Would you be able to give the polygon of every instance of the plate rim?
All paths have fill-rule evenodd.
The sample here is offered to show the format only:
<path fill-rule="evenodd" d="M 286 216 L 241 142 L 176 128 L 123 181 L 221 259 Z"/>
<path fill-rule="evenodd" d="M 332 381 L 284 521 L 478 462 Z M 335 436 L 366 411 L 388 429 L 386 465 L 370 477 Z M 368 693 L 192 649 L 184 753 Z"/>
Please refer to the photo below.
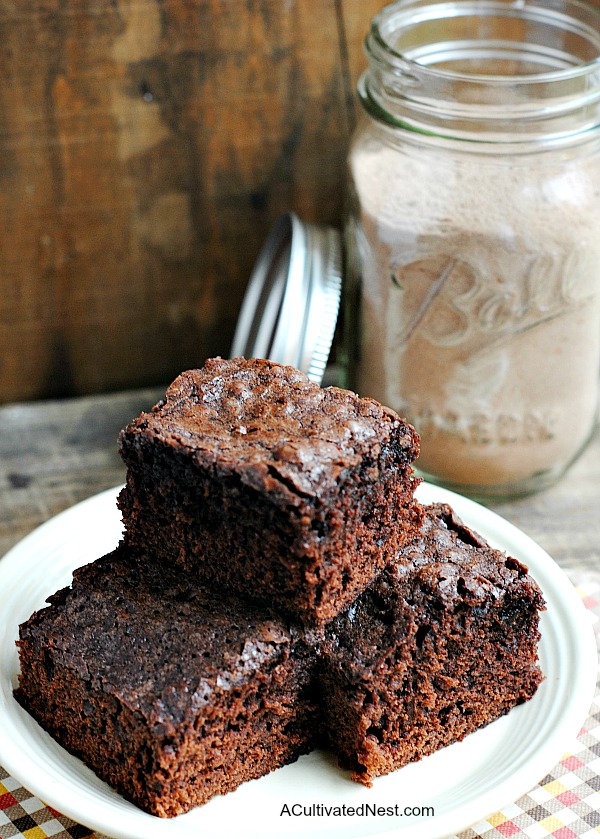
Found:
<path fill-rule="evenodd" d="M 558 763 L 569 738 L 574 738 L 585 721 L 595 694 L 598 659 L 595 636 L 584 606 L 568 576 L 541 546 L 514 525 L 487 507 L 449 490 L 424 482 L 416 493 L 421 502 L 446 501 L 470 525 L 472 517 L 477 520 L 476 529 L 493 544 L 506 551 L 505 543 L 517 543 L 523 545 L 528 556 L 547 564 L 543 578 L 544 585 L 560 585 L 568 617 L 576 628 L 580 651 L 578 691 L 574 691 L 569 724 L 565 724 L 560 747 L 555 737 L 550 746 L 540 750 L 529 760 L 527 777 L 536 776 L 531 783 L 519 780 L 522 771 L 499 786 L 463 804 L 457 809 L 406 828 L 395 828 L 362 834 L 372 839 L 409 836 L 413 839 L 433 839 L 463 830 L 495 810 L 500 809 L 529 790 Z M 123 830 L 110 819 L 91 817 L 84 812 L 85 806 L 63 800 L 49 777 L 41 778 L 26 771 L 20 762 L 11 757 L 9 737 L 0 729 L 0 762 L 8 772 L 35 796 L 77 822 L 117 839 L 137 839 L 142 833 Z M 9 550 L 0 560 L 0 579 L 21 560 L 21 555 L 40 541 L 60 531 L 61 525 L 115 498 L 122 484 L 93 495 L 62 511 L 41 524 Z M 175 824 L 176 819 L 163 820 L 136 808 L 135 817 L 146 822 L 142 830 L 143 836 L 159 836 L 161 824 Z M 3 691 L 0 683 L 0 710 L 4 706 Z M 4 653 L 0 648 L 0 678 Z M 84 557 L 78 564 L 90 561 Z M 157 828 L 148 832 L 151 824 Z M 307 827 L 307 833 L 317 834 Z M 590 667 L 593 657 L 595 668 Z M 78 566 L 72 562 L 71 570 Z M 588 666 L 580 666 L 584 660 Z"/>

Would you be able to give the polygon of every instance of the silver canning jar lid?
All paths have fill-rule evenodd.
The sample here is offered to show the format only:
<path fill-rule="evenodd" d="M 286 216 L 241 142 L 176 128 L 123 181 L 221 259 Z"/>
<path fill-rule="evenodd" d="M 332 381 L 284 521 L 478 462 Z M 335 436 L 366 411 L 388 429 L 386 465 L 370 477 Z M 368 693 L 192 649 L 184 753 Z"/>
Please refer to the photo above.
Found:
<path fill-rule="evenodd" d="M 259 357 L 300 368 L 313 382 L 321 383 L 331 349 L 340 303 L 342 279 L 342 257 L 341 236 L 334 228 L 302 222 L 294 213 L 287 213 L 280 218 L 266 240 L 253 269 L 239 316 L 231 350 L 231 357 Z"/>

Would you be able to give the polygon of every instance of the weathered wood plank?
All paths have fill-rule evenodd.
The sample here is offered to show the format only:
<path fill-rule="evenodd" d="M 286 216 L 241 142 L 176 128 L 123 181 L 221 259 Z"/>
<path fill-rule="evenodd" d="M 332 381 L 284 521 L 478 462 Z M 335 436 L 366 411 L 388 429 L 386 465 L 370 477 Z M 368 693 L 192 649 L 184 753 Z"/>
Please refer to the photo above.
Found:
<path fill-rule="evenodd" d="M 383 4 L 383 0 L 114 0 L 110 4 L 99 0 L 0 0 L 0 307 L 0 402 L 145 386 L 167 380 L 210 355 L 227 353 L 246 282 L 264 236 L 278 215 L 291 208 L 309 220 L 339 224 L 343 207 L 346 147 L 357 107 L 353 87 L 366 61 L 361 47 L 371 19 Z"/>
<path fill-rule="evenodd" d="M 355 85 L 361 72 L 368 65 L 364 49 L 364 41 L 369 29 L 372 20 L 375 15 L 385 4 L 379 0 L 364 0 L 360 3 L 356 3 L 355 0 L 340 0 L 344 30 L 344 37 L 348 55 L 351 94 L 354 98 Z"/>
<path fill-rule="evenodd" d="M 0 2 L 0 64 L 4 79 L 0 97 L 0 401 L 107 390 L 162 381 L 211 354 L 227 352 L 247 278 L 266 231 L 281 212 L 291 208 L 310 219 L 336 222 L 340 217 L 345 148 L 349 134 L 335 0 L 117 0 L 113 3 L 37 0 L 21 3 Z"/>
<path fill-rule="evenodd" d="M 79 399 L 15 404 L 0 408 L 0 556 L 37 526 L 56 514 L 89 496 L 124 482 L 125 470 L 118 453 L 117 438 L 119 430 L 142 410 L 149 408 L 164 393 L 163 389 L 126 392 L 111 396 L 98 396 Z"/>

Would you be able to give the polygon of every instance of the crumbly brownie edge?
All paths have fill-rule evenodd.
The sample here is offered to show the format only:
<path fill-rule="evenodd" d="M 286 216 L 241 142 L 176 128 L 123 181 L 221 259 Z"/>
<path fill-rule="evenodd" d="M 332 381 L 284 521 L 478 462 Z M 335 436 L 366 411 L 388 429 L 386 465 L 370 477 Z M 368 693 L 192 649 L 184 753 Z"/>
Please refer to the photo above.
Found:
<path fill-rule="evenodd" d="M 22 674 L 15 698 L 61 746 L 84 761 L 94 772 L 128 800 L 145 811 L 161 817 L 172 817 L 204 803 L 214 796 L 232 791 L 245 781 L 261 777 L 311 751 L 319 734 L 315 721 L 318 717 L 309 687 L 312 665 L 305 654 L 290 657 L 257 680 L 236 690 L 232 696 L 222 695 L 210 707 L 176 727 L 159 724 L 128 704 L 106 684 L 102 691 L 95 690 L 64 662 L 54 659 L 51 670 L 44 655 L 48 648 L 36 632 L 31 638 L 25 625 L 19 645 Z"/>
<path fill-rule="evenodd" d="M 201 580 L 244 597 L 250 591 L 258 603 L 274 604 L 291 617 L 312 625 L 328 621 L 364 589 L 403 544 L 412 538 L 420 522 L 420 512 L 412 497 L 420 480 L 413 476 L 412 464 L 419 451 L 419 437 L 411 426 L 377 402 L 337 388 L 319 388 L 294 369 L 255 359 L 212 359 L 202 369 L 183 372 L 152 411 L 137 418 L 120 433 L 120 452 L 128 468 L 127 485 L 119 500 L 128 544 L 150 548 L 165 558 L 197 569 Z"/>
<path fill-rule="evenodd" d="M 311 748 L 320 731 L 315 683 L 315 653 L 304 633 L 278 619 L 272 611 L 256 610 L 198 587 L 194 581 L 177 569 L 122 547 L 74 572 L 72 584 L 48 598 L 49 603 L 21 625 L 18 644 L 21 668 L 16 698 L 63 747 L 80 757 L 103 779 L 139 806 L 158 815 L 174 815 L 293 760 Z"/>
<path fill-rule="evenodd" d="M 476 620 L 460 640 L 461 651 L 447 660 L 441 648 L 452 635 L 454 627 L 448 626 L 425 634 L 422 629 L 425 623 L 411 623 L 406 640 L 381 662 L 377 673 L 366 675 L 357 682 L 349 681 L 346 674 L 330 671 L 325 679 L 325 729 L 329 735 L 331 748 L 338 756 L 341 766 L 351 771 L 353 779 L 370 787 L 373 779 L 426 756 L 482 728 L 533 696 L 543 678 L 536 660 L 536 621 L 531 623 L 528 643 L 519 645 L 517 657 L 502 656 L 502 641 L 490 635 L 494 617 L 487 620 Z"/>
<path fill-rule="evenodd" d="M 332 618 L 354 599 L 416 533 L 423 515 L 413 496 L 417 482 L 408 466 L 401 480 L 396 471 L 379 482 L 360 486 L 360 470 L 341 487 L 336 505 L 328 509 L 307 502 L 298 508 L 282 508 L 234 479 L 217 479 L 185 464 L 177 465 L 168 453 L 155 452 L 154 464 L 128 474 L 126 487 L 119 496 L 127 543 L 151 549 L 166 560 L 198 572 L 199 579 L 219 588 L 273 607 L 307 624 L 320 624 Z"/>
<path fill-rule="evenodd" d="M 410 544 L 405 552 L 413 561 L 389 566 L 357 601 L 328 627 L 323 683 L 325 688 L 325 727 L 343 765 L 353 770 L 354 779 L 370 785 L 372 779 L 461 739 L 531 698 L 543 678 L 538 661 L 539 611 L 546 607 L 538 586 L 521 563 L 492 549 L 478 534 L 466 527 L 447 505 L 435 505 L 428 509 L 422 533 L 427 533 L 433 522 L 433 540 L 444 543 L 447 527 L 452 545 L 444 545 L 453 561 L 418 559 L 428 536 L 417 537 L 416 558 Z M 442 521 L 442 534 L 435 532 Z"/>

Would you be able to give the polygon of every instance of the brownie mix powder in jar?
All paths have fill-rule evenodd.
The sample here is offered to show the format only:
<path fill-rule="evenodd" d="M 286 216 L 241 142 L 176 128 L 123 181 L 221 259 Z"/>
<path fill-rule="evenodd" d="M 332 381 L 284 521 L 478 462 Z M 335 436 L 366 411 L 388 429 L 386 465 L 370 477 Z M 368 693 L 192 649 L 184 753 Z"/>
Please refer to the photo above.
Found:
<path fill-rule="evenodd" d="M 428 478 L 476 496 L 509 496 L 537 490 L 553 482 L 583 449 L 596 423 L 600 359 L 600 13 L 583 3 L 567 0 L 504 2 L 431 2 L 402 0 L 387 7 L 374 19 L 366 44 L 369 66 L 358 84 L 363 113 L 349 152 L 350 206 L 345 238 L 347 261 L 344 320 L 347 385 L 390 406 L 414 424 L 423 438 L 418 466 Z"/>

